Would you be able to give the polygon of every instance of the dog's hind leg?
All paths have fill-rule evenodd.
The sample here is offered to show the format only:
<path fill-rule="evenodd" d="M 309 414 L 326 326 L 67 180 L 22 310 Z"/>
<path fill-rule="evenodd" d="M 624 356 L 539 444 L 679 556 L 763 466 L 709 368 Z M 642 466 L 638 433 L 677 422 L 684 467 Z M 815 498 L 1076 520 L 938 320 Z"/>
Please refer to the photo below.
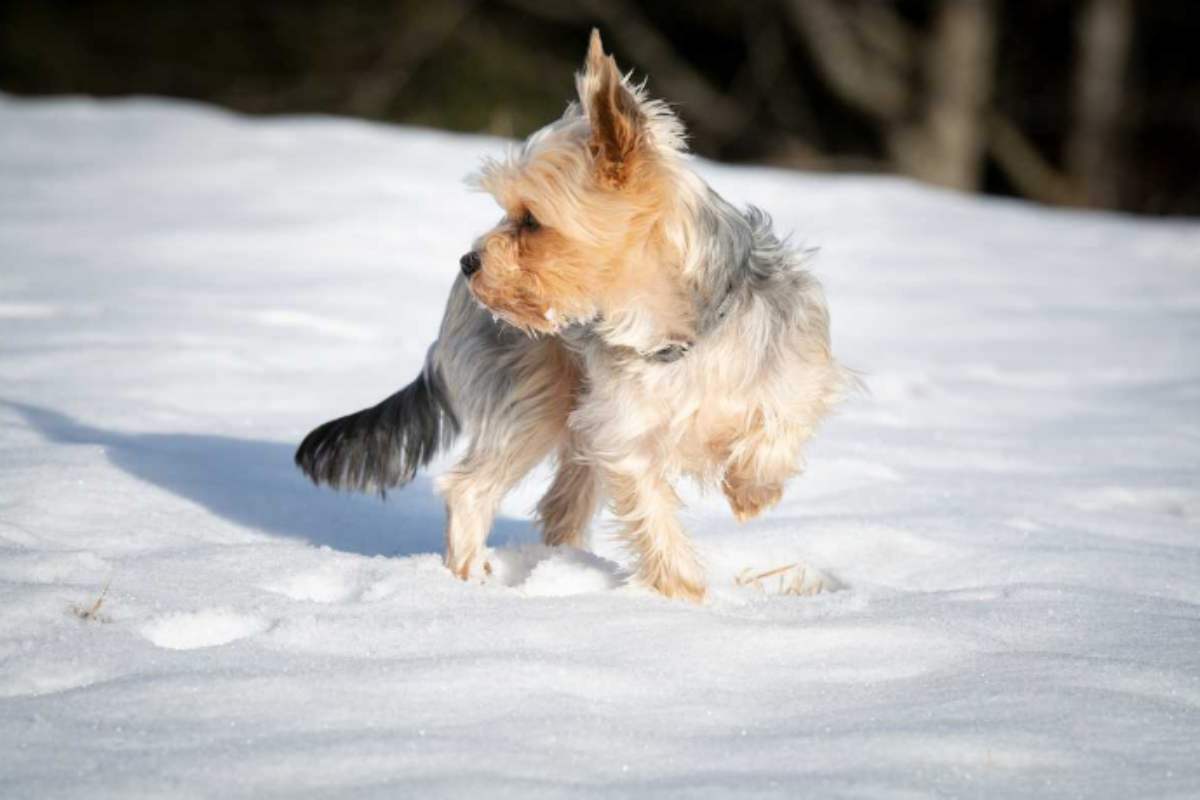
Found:
<path fill-rule="evenodd" d="M 581 547 L 586 545 L 588 526 L 595 513 L 601 494 L 597 470 L 585 460 L 573 436 L 569 433 L 559 450 L 556 475 L 547 492 L 539 502 L 537 511 L 545 545 Z"/>
<path fill-rule="evenodd" d="M 496 404 L 496 413 L 476 426 L 472 441 L 464 458 L 437 481 L 447 507 L 446 549 L 445 563 L 458 577 L 466 579 L 484 547 L 497 509 L 504 496 L 535 466 L 560 445 L 564 439 L 574 377 L 571 366 L 558 350 L 547 348 L 531 350 L 513 369 L 514 380 L 508 395 Z"/>
<path fill-rule="evenodd" d="M 562 429 L 546 420 L 527 420 L 522 430 L 512 431 L 500 442 L 474 442 L 466 455 L 454 468 L 439 479 L 439 486 L 446 503 L 446 546 L 445 563 L 454 574 L 463 579 L 468 578 L 472 567 L 484 547 L 498 506 L 505 495 L 535 466 L 551 452 Z"/>

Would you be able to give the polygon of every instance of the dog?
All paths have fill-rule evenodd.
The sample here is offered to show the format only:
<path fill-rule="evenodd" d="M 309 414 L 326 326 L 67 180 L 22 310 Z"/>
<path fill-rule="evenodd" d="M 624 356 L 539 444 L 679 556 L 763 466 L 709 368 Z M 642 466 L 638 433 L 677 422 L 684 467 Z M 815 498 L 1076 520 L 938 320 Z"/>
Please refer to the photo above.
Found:
<path fill-rule="evenodd" d="M 495 513 L 504 495 L 541 461 L 554 455 L 557 473 L 536 511 L 545 544 L 584 547 L 590 522 L 601 503 L 607 501 L 635 563 L 634 580 L 666 596 L 700 602 L 706 595 L 705 571 L 677 516 L 681 503 L 673 485 L 684 475 L 720 487 L 739 522 L 753 518 L 780 501 L 786 482 L 803 469 L 803 445 L 856 379 L 831 356 L 828 309 L 820 286 L 804 265 L 806 255 L 775 235 L 770 218 L 753 206 L 739 212 L 688 168 L 683 125 L 671 109 L 621 73 L 593 29 L 583 70 L 575 75 L 578 100 L 502 160 L 487 160 L 470 182 L 493 196 L 505 215 L 462 256 L 438 336 L 416 381 L 371 408 L 325 423 L 304 438 L 295 462 L 316 483 L 342 489 L 385 492 L 408 482 L 462 431 L 471 438 L 460 461 L 437 481 L 447 509 L 445 564 L 464 581 L 478 568 Z"/>

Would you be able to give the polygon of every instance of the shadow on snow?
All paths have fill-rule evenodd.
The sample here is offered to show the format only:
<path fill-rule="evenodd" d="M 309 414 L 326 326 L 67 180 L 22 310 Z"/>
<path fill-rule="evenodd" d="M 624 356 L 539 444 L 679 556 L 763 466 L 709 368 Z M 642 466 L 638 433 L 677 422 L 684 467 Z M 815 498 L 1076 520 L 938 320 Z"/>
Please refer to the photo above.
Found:
<path fill-rule="evenodd" d="M 400 556 L 443 551 L 444 508 L 428 477 L 419 476 L 404 489 L 390 493 L 386 502 L 374 497 L 336 492 L 324 487 L 314 487 L 293 464 L 294 446 L 286 443 L 194 434 L 133 434 L 87 426 L 59 412 L 31 405 L 0 401 L 21 414 L 31 427 L 53 443 L 103 446 L 110 461 L 128 474 L 185 498 L 234 523 L 350 553 Z M 492 541 L 537 541 L 528 521 L 497 518 L 492 535 Z"/>

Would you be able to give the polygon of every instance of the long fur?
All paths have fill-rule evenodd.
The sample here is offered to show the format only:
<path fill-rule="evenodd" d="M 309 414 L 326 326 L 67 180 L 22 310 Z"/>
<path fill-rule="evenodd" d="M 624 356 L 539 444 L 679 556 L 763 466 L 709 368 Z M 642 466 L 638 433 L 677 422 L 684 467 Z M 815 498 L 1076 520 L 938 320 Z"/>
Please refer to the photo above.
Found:
<path fill-rule="evenodd" d="M 302 443 L 296 460 L 311 478 L 337 487 L 380 490 L 406 482 L 461 427 L 470 440 L 461 461 L 438 481 L 447 505 L 446 566 L 465 579 L 479 563 L 495 511 L 504 495 L 547 456 L 557 458 L 557 477 L 537 508 L 545 543 L 582 545 L 595 509 L 606 500 L 620 524 L 619 535 L 635 556 L 635 579 L 667 596 L 699 600 L 705 595 L 704 570 L 677 518 L 680 502 L 673 485 L 683 475 L 722 489 L 737 520 L 750 519 L 779 502 L 786 482 L 803 470 L 803 448 L 835 403 L 856 383 L 831 355 L 828 310 L 819 284 L 806 267 L 806 254 L 775 234 L 769 216 L 755 208 L 736 210 L 689 169 L 683 150 L 683 128 L 667 106 L 621 75 L 594 33 L 583 71 L 577 76 L 578 102 L 502 161 L 488 161 L 473 183 L 492 194 L 506 216 L 472 245 L 483 266 L 453 286 L 438 337 L 419 380 L 379 405 L 320 427 Z"/>
<path fill-rule="evenodd" d="M 437 367 L 429 365 L 413 382 L 376 405 L 322 424 L 307 435 L 295 453 L 295 462 L 315 484 L 326 484 L 336 489 L 374 491 L 384 495 L 388 489 L 400 487 L 410 482 L 420 467 L 426 466 L 439 450 L 449 446 L 458 434 L 460 427 Z"/>

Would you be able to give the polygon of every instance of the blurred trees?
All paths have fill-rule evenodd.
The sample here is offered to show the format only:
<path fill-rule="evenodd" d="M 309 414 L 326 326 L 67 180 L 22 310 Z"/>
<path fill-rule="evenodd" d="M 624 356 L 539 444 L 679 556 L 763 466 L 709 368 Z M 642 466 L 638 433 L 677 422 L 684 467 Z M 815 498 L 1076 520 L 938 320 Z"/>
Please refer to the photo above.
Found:
<path fill-rule="evenodd" d="M 651 91 L 673 102 L 690 126 L 695 151 L 714 158 L 831 170 L 893 171 L 947 187 L 1017 195 L 1045 202 L 1161 213 L 1200 213 L 1200 165 L 1194 155 L 1200 136 L 1200 61 L 1193 53 L 1200 21 L 1194 0 L 893 0 L 488 0 L 286 0 L 182 2 L 167 0 L 7 0 L 0 7 L 0 89 L 21 93 L 160 94 L 202 99 L 251 113 L 318 112 L 522 136 L 562 111 L 591 26 L 598 24 L 622 65 L 649 77 Z"/>

